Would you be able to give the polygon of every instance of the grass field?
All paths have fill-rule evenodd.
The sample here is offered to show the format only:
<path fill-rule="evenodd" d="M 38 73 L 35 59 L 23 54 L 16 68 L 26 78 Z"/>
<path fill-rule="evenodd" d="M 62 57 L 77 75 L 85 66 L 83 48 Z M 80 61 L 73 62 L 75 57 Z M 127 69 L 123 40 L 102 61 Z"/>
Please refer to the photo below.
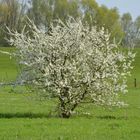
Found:
<path fill-rule="evenodd" d="M 140 140 L 140 49 L 134 49 L 137 53 L 136 60 L 134 64 L 135 66 L 134 70 L 132 71 L 132 75 L 128 82 L 129 88 L 129 93 L 122 97 L 129 106 L 124 108 L 104 109 L 100 107 L 92 106 L 90 104 L 84 105 L 80 105 L 77 109 L 78 113 L 73 115 L 70 119 L 63 119 L 56 117 L 55 106 L 56 108 L 56 101 L 46 100 L 48 101 L 41 101 L 37 100 L 35 95 L 28 93 L 19 94 L 18 91 L 26 91 L 21 87 L 15 88 L 8 86 L 0 88 L 0 140 Z M 17 70 L 18 68 L 16 65 L 14 60 L 9 59 L 9 57 L 4 55 L 0 55 L 0 77 L 1 81 L 10 81 L 15 79 L 18 72 Z M 137 80 L 137 88 L 134 87 L 134 81 L 135 77 Z M 9 51 L 13 51 L 13 48 L 0 48 Z M 81 111 L 86 113 L 80 113 Z M 86 114 L 87 111 L 90 114 Z"/>

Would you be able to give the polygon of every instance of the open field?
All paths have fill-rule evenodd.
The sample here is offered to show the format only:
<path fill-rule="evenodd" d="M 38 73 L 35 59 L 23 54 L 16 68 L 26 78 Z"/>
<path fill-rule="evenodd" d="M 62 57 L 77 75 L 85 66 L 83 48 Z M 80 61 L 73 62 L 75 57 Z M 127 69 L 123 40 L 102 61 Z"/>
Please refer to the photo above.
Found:
<path fill-rule="evenodd" d="M 104 109 L 100 107 L 92 106 L 90 104 L 84 105 L 80 105 L 77 109 L 78 113 L 73 115 L 70 119 L 62 119 L 57 117 L 55 112 L 56 102 L 58 101 L 53 101 L 49 100 L 40 102 L 40 101 L 36 99 L 36 95 L 29 93 L 18 94 L 18 91 L 22 91 L 25 92 L 24 88 L 15 88 L 8 86 L 0 88 L 0 140 L 139 140 L 140 138 L 140 49 L 134 49 L 137 53 L 136 60 L 134 64 L 135 66 L 134 70 L 132 71 L 132 75 L 129 79 L 128 83 L 129 87 L 129 92 L 122 98 L 130 106 L 123 108 Z M 14 60 L 10 60 L 8 56 L 2 55 L 0 53 L 0 77 L 1 81 L 9 81 L 14 80 L 18 72 L 18 68 L 15 63 Z M 135 77 L 137 80 L 137 88 L 134 87 L 134 81 Z M 0 48 L 1 49 L 5 50 L 13 51 L 13 49 L 5 48 Z M 80 113 L 82 109 L 82 113 Z"/>
<path fill-rule="evenodd" d="M 9 81 L 14 80 L 16 76 L 18 71 L 18 67 L 17 67 L 15 62 L 14 59 L 10 59 L 10 56 L 4 54 L 0 54 L 0 81 Z M 2 48 L 1 46 L 0 50 L 5 51 L 11 52 L 14 51 L 14 48 Z"/>

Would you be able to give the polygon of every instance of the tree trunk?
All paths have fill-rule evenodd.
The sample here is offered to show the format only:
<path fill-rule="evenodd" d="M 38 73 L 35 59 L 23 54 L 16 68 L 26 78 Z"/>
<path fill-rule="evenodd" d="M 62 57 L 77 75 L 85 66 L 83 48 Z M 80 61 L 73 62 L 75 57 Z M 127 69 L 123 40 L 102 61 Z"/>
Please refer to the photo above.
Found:
<path fill-rule="evenodd" d="M 71 114 L 70 112 L 61 112 L 61 117 L 64 118 L 70 118 Z"/>
<path fill-rule="evenodd" d="M 67 91 L 66 93 L 67 90 L 63 90 L 66 92 L 62 92 L 61 96 L 62 94 L 62 96 L 59 97 L 60 105 L 60 109 L 59 107 L 60 111 L 60 117 L 65 118 L 70 118 L 72 110 L 73 112 L 74 110 L 83 99 L 84 99 L 85 95 L 87 92 L 87 90 L 84 90 L 86 91 L 82 94 L 83 95 L 79 97 L 80 101 L 80 102 L 76 102 L 75 104 L 71 104 L 72 101 L 68 99 L 66 95 L 67 95 Z M 67 101 L 64 101 L 63 97 L 64 99 L 64 97 L 67 98 Z"/>
<path fill-rule="evenodd" d="M 67 106 L 65 102 L 61 99 L 60 100 L 60 117 L 65 118 L 69 118 L 71 115 L 71 111 L 67 109 Z"/>
<path fill-rule="evenodd" d="M 70 95 L 68 94 L 69 88 L 67 87 L 63 87 L 61 90 L 61 94 L 60 95 L 62 96 L 59 96 L 60 106 L 59 110 L 60 108 L 60 116 L 63 118 L 69 118 L 71 115 L 71 108 L 69 106 L 71 102 L 70 101 L 68 97 Z"/>

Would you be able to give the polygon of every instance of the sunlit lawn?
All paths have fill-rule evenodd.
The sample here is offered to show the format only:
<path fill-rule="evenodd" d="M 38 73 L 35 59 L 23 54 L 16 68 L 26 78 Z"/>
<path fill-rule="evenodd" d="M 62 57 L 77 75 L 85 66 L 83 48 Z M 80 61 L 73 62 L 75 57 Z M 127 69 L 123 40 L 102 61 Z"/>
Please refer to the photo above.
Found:
<path fill-rule="evenodd" d="M 58 117 L 55 109 L 58 102 L 55 99 L 51 100 L 41 101 L 37 100 L 37 96 L 33 94 L 29 93 L 25 93 L 25 88 L 21 87 L 17 87 L 7 86 L 0 88 L 0 140 L 139 140 L 140 138 L 140 82 L 140 49 L 137 49 L 138 52 L 135 64 L 136 65 L 131 78 L 130 77 L 128 82 L 129 88 L 129 93 L 122 97 L 129 106 L 124 108 L 119 108 L 107 109 L 99 107 L 93 106 L 90 104 L 81 104 L 77 109 L 75 114 L 69 119 L 63 119 Z M 0 79 L 8 81 L 15 79 L 17 72 L 17 67 L 15 64 L 14 60 L 10 60 L 9 57 L 0 54 Z M 138 83 L 136 88 L 134 88 L 134 78 L 136 78 Z"/>

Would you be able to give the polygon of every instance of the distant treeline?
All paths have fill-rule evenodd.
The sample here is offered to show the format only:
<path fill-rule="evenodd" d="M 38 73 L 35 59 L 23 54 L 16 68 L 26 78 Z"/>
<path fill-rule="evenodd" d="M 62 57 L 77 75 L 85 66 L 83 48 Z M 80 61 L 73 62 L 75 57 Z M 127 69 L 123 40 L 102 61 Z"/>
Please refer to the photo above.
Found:
<path fill-rule="evenodd" d="M 111 40 L 112 42 L 115 37 L 116 42 L 121 42 L 119 43 L 123 46 L 130 46 L 134 44 L 136 45 L 134 46 L 139 46 L 140 39 L 139 35 L 140 27 L 140 15 L 134 22 L 130 13 L 126 13 L 121 16 L 120 16 L 117 8 L 112 8 L 110 9 L 103 5 L 99 6 L 97 2 L 94 0 L 0 0 L 0 44 L 7 44 L 6 40 L 4 39 L 9 36 L 8 35 L 6 31 L 6 26 L 12 30 L 16 30 L 20 32 L 25 24 L 27 23 L 27 16 L 32 20 L 33 20 L 39 29 L 46 31 L 49 29 L 50 25 L 54 19 L 60 19 L 64 22 L 66 21 L 69 16 L 71 16 L 76 19 L 76 18 L 80 17 L 82 18 L 84 23 L 89 25 L 90 29 L 91 27 L 96 25 L 98 29 L 99 28 L 103 27 L 108 30 L 111 34 Z"/>

